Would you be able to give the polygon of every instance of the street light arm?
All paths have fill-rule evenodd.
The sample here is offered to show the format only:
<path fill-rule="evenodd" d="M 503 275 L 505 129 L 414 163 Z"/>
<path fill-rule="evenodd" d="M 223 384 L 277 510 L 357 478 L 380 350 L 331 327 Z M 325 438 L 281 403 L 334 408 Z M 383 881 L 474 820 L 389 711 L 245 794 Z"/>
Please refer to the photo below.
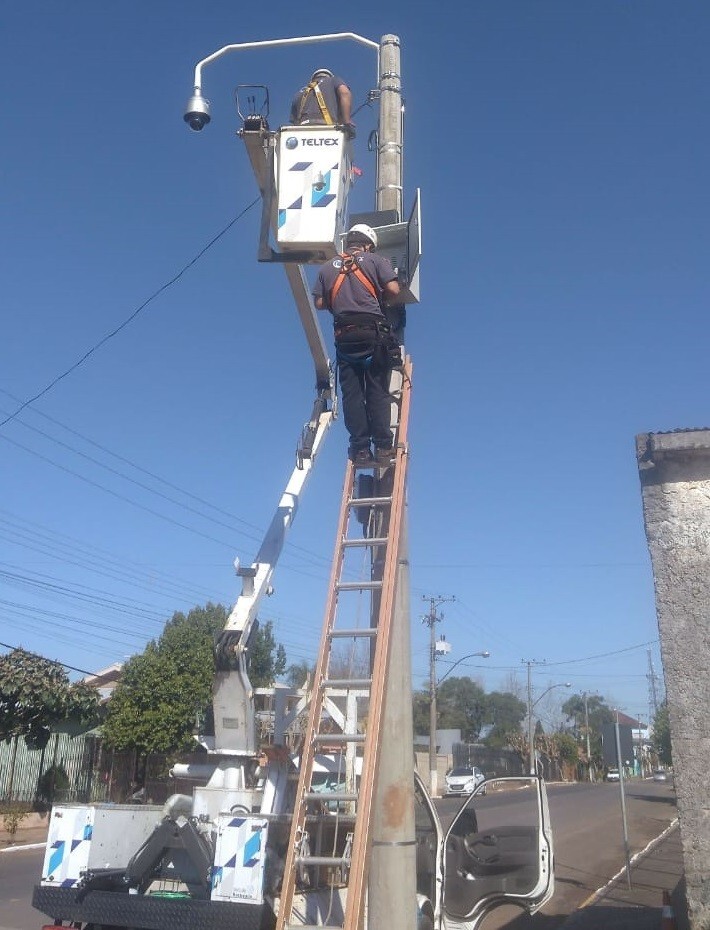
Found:
<path fill-rule="evenodd" d="M 544 697 L 551 691 L 556 688 L 560 687 L 571 688 L 571 682 L 564 683 L 560 683 L 554 684 L 547 688 L 531 705 L 531 710 L 538 704 L 540 700 Z"/>
<path fill-rule="evenodd" d="M 260 41 L 227 45 L 198 62 L 195 67 L 194 78 L 194 90 L 197 95 L 201 95 L 202 89 L 202 68 L 226 54 L 233 51 L 260 48 L 329 41 L 334 40 L 352 40 L 377 50 L 377 75 L 379 81 L 379 59 L 380 47 L 378 43 L 353 33 L 338 33 L 321 35 Z"/>
<path fill-rule="evenodd" d="M 438 688 L 442 683 L 460 663 L 470 658 L 475 657 L 490 658 L 490 651 L 482 651 L 466 655 L 456 661 L 446 673 L 441 677 L 437 683 Z"/>

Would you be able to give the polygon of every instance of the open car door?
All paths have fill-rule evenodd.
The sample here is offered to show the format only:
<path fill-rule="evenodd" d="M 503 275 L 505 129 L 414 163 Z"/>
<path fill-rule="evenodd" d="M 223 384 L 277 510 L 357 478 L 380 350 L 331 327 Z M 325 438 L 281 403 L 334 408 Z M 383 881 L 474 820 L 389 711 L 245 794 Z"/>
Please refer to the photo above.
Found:
<path fill-rule="evenodd" d="M 516 905 L 533 914 L 550 899 L 554 891 L 553 850 L 546 790 L 542 779 L 530 776 L 498 779 L 483 782 L 463 805 L 453 820 L 444 839 L 442 854 L 443 900 L 443 926 L 448 930 L 475 930 L 490 911 L 502 905 Z"/>

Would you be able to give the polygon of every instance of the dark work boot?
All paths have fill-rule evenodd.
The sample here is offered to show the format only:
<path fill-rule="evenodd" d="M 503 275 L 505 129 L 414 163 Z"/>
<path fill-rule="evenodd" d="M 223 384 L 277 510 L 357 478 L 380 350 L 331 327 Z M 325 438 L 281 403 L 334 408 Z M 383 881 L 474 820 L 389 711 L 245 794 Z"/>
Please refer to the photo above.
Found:
<path fill-rule="evenodd" d="M 389 447 L 378 447 L 375 451 L 375 462 L 378 467 L 388 467 L 393 463 L 395 452 L 393 448 Z"/>
<path fill-rule="evenodd" d="M 356 467 L 372 467 L 374 460 L 371 452 L 369 446 L 366 449 L 350 450 L 349 455 L 355 466 Z"/>

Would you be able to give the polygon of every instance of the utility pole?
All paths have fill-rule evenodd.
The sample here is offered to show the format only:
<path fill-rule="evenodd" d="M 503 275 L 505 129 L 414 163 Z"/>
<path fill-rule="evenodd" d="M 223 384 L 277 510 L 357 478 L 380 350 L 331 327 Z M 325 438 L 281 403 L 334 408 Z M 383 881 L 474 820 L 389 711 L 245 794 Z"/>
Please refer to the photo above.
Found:
<path fill-rule="evenodd" d="M 592 768 L 590 744 L 589 725 L 588 697 L 586 690 L 583 694 L 584 701 L 585 715 L 586 752 L 588 763 L 588 780 L 592 782 Z"/>
<path fill-rule="evenodd" d="M 436 644 L 435 624 L 443 619 L 443 614 L 437 614 L 437 609 L 442 603 L 455 601 L 455 596 L 446 597 L 442 596 L 430 597 L 423 596 L 423 600 L 428 600 L 430 605 L 429 613 L 421 619 L 430 629 L 430 684 L 429 688 L 430 702 L 429 751 L 430 793 L 432 797 L 437 797 L 437 757 L 436 749 L 437 707 Z"/>
<path fill-rule="evenodd" d="M 648 667 L 649 670 L 647 676 L 649 687 L 649 703 L 654 716 L 658 713 L 658 699 L 656 687 L 656 676 L 652 659 L 651 649 L 647 649 Z"/>

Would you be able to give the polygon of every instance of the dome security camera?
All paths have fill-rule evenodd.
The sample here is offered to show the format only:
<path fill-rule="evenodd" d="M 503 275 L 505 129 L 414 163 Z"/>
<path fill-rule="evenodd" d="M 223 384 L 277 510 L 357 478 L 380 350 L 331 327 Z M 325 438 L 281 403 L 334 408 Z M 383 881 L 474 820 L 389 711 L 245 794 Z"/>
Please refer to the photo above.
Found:
<path fill-rule="evenodd" d="M 184 120 L 193 131 L 201 131 L 210 121 L 210 105 L 208 100 L 199 94 L 195 94 L 188 101 L 184 115 Z"/>

